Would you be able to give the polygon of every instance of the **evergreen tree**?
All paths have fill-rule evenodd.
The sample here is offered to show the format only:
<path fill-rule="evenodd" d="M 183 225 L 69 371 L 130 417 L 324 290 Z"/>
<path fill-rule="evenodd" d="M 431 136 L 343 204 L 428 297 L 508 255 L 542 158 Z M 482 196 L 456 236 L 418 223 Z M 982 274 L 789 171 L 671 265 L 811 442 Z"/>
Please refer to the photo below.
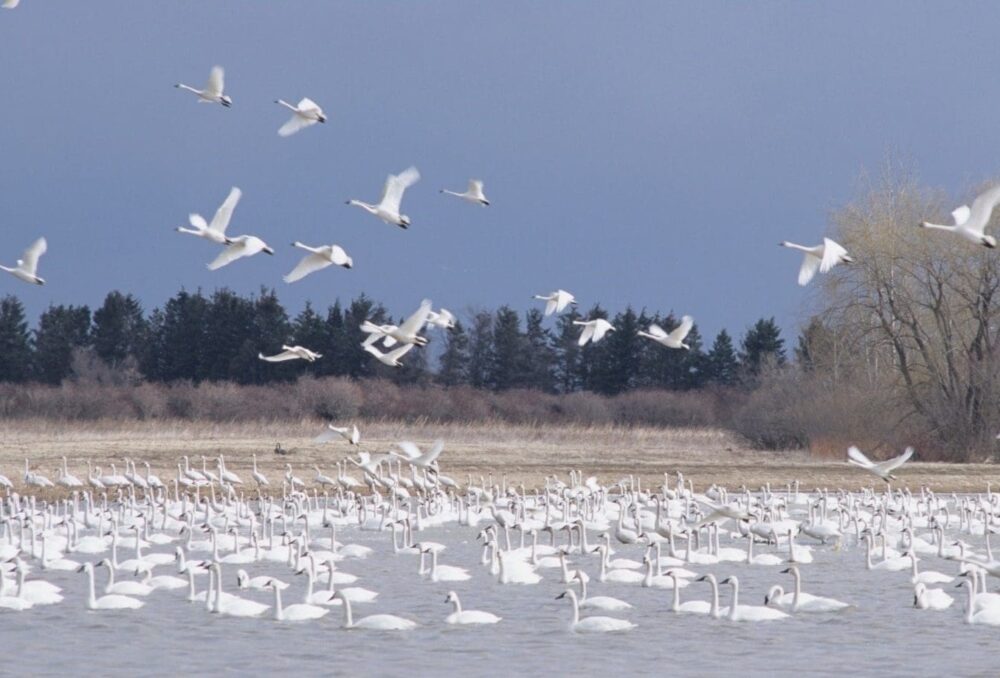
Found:
<path fill-rule="evenodd" d="M 0 300 L 0 382 L 23 383 L 31 377 L 32 353 L 31 338 L 28 329 L 23 306 L 16 297 L 9 295 Z"/>
<path fill-rule="evenodd" d="M 444 349 L 440 357 L 437 379 L 440 383 L 446 386 L 452 386 L 469 383 L 470 355 L 470 340 L 460 320 L 456 320 L 454 327 L 446 331 Z"/>
<path fill-rule="evenodd" d="M 139 357 L 143 351 L 146 326 L 141 305 L 137 299 L 130 294 L 124 295 L 117 291 L 112 291 L 106 297 L 102 306 L 93 312 L 93 325 L 92 334 L 94 350 L 98 357 L 111 367 L 118 367 L 130 356 Z"/>
<path fill-rule="evenodd" d="M 253 300 L 251 329 L 249 334 L 237 351 L 230 365 L 231 378 L 244 383 L 254 383 L 261 384 L 276 381 L 287 381 L 295 378 L 298 366 L 293 363 L 270 363 L 259 359 L 260 354 L 270 355 L 282 351 L 281 346 L 289 344 L 291 337 L 291 328 L 286 311 L 278 300 L 275 291 L 261 288 L 259 297 Z"/>
<path fill-rule="evenodd" d="M 205 318 L 203 339 L 199 362 L 201 379 L 220 381 L 231 379 L 244 383 L 248 380 L 241 376 L 238 369 L 232 369 L 236 352 L 251 353 L 255 359 L 254 342 L 247 343 L 252 336 L 254 310 L 252 301 L 239 296 L 228 289 L 222 288 L 213 293 Z"/>
<path fill-rule="evenodd" d="M 581 379 L 584 389 L 603 394 L 612 392 L 614 379 L 611 373 L 613 369 L 609 349 L 603 341 L 596 344 L 591 342 L 580 349 L 580 369 Z M 598 318 L 608 319 L 608 313 L 598 305 L 594 305 L 586 315 L 586 320 L 591 321 Z M 571 331 L 577 342 L 583 329 L 580 325 L 574 325 Z"/>
<path fill-rule="evenodd" d="M 207 377 L 202 359 L 204 353 L 205 330 L 210 303 L 199 291 L 193 294 L 182 290 L 165 303 L 163 310 L 157 309 L 151 314 L 148 322 L 147 345 L 140 364 L 146 378 L 161 381 L 187 380 L 197 382 Z"/>
<path fill-rule="evenodd" d="M 88 307 L 84 306 L 80 307 L 59 305 L 50 307 L 41 314 L 35 334 L 35 346 L 34 367 L 36 379 L 56 386 L 71 374 L 74 349 L 88 345 L 90 338 L 91 315 Z"/>
<path fill-rule="evenodd" d="M 598 346 L 604 352 L 600 362 L 596 367 L 597 373 L 592 378 L 592 388 L 598 392 L 611 395 L 620 393 L 635 387 L 640 373 L 641 339 L 637 333 L 640 327 L 638 317 L 630 306 L 624 312 L 619 314 L 611 321 L 616 331 L 610 331 Z"/>
<path fill-rule="evenodd" d="M 485 310 L 474 315 L 470 337 L 469 383 L 476 388 L 490 388 L 494 386 L 490 381 L 493 363 L 493 315 Z"/>
<path fill-rule="evenodd" d="M 742 339 L 739 357 L 742 367 L 750 375 L 755 376 L 765 364 L 772 362 L 777 365 L 782 365 L 785 361 L 784 339 L 780 335 L 780 331 L 773 317 L 769 319 L 760 318 L 747 332 Z"/>
<path fill-rule="evenodd" d="M 324 354 L 324 358 L 328 358 L 321 367 L 321 374 L 342 376 L 348 374 L 350 357 L 352 352 L 348 344 L 348 339 L 344 322 L 344 312 L 338 299 L 333 306 L 329 307 L 326 318 L 324 322 L 325 332 L 328 338 L 327 352 Z"/>
<path fill-rule="evenodd" d="M 492 358 L 488 376 L 488 383 L 497 390 L 503 390 L 524 385 L 527 364 L 524 338 L 520 330 L 520 321 L 517 312 L 505 305 L 496 311 L 493 324 Z"/>
<path fill-rule="evenodd" d="M 556 388 L 555 375 L 557 364 L 557 355 L 553 346 L 554 340 L 550 331 L 543 326 L 544 316 L 539 309 L 531 309 L 526 315 L 524 339 L 526 355 L 526 361 L 525 387 L 552 393 Z"/>
<path fill-rule="evenodd" d="M 583 388 L 585 377 L 585 370 L 582 360 L 582 353 L 578 343 L 579 327 L 572 323 L 581 317 L 574 306 L 569 311 L 559 316 L 557 320 L 556 338 L 554 343 L 556 354 L 555 379 L 556 389 L 563 394 L 577 391 Z"/>
<path fill-rule="evenodd" d="M 335 358 L 333 354 L 328 328 L 322 317 L 313 310 L 311 304 L 307 301 L 303 310 L 296 317 L 290 326 L 294 344 L 301 345 L 324 356 L 315 363 L 298 365 L 298 374 L 307 371 L 317 375 L 329 375 L 332 371 L 330 365 Z"/>
<path fill-rule="evenodd" d="M 709 352 L 706 357 L 706 382 L 726 386 L 734 385 L 738 379 L 739 364 L 731 337 L 724 328 L 717 335 Z"/>

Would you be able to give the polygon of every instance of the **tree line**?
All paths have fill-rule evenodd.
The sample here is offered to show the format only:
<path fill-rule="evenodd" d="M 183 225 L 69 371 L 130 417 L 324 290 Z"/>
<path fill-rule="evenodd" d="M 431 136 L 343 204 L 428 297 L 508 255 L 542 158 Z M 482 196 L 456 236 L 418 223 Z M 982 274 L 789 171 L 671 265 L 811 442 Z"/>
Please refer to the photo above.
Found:
<path fill-rule="evenodd" d="M 133 295 L 112 290 L 96 310 L 86 306 L 52 305 L 30 327 L 22 304 L 14 295 L 0 299 L 0 382 L 57 384 L 96 371 L 111 378 L 156 382 L 230 382 L 259 385 L 293 380 L 301 375 L 387 378 L 401 384 L 437 383 L 447 386 L 463 385 L 497 391 L 519 388 L 554 393 L 585 391 L 612 395 L 636 389 L 688 390 L 750 383 L 763 365 L 785 363 L 784 340 L 773 318 L 762 318 L 743 333 L 738 345 L 725 329 L 706 347 L 696 325 L 688 336 L 689 351 L 669 350 L 636 334 L 654 322 L 669 331 L 680 322 L 672 315 L 626 309 L 612 316 L 598 304 L 582 315 L 577 310 L 546 319 L 538 308 L 521 314 L 508 306 L 470 313 L 450 330 L 427 329 L 428 348 L 409 352 L 401 369 L 386 368 L 362 350 L 361 321 L 397 322 L 383 305 L 363 295 L 343 305 L 338 301 L 321 313 L 308 303 L 292 318 L 271 289 L 244 297 L 224 288 L 209 294 L 182 290 L 148 314 Z M 283 344 L 301 344 L 324 355 L 318 362 L 269 364 L 259 360 L 258 353 L 277 353 Z M 579 328 L 573 320 L 606 317 L 617 329 L 599 343 L 578 347 Z"/>

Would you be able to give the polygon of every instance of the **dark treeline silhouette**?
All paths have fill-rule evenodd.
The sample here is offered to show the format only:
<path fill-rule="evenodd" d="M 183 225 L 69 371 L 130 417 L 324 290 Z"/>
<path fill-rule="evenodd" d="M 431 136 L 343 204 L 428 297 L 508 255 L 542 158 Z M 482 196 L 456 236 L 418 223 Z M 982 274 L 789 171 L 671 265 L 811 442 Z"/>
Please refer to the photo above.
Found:
<path fill-rule="evenodd" d="M 382 305 L 363 295 L 342 306 L 339 300 L 322 313 L 308 304 L 292 318 L 271 289 L 245 298 L 225 288 L 211 293 L 181 291 L 148 314 L 134 296 L 113 290 L 99 308 L 60 305 L 47 308 L 31 330 L 21 302 L 11 295 L 0 300 L 0 382 L 55 384 L 99 373 L 114 379 L 155 382 L 230 382 L 255 385 L 292 381 L 302 375 L 389 379 L 399 384 L 464 386 L 495 391 L 527 389 L 556 394 L 583 391 L 614 395 L 638 389 L 692 390 L 712 386 L 751 385 L 761 366 L 785 362 L 784 341 L 773 319 L 761 319 L 744 333 L 738 347 L 725 329 L 706 347 L 696 325 L 688 337 L 689 351 L 671 350 L 636 335 L 654 322 L 669 331 L 680 323 L 674 316 L 626 308 L 612 317 L 598 305 L 581 315 L 576 310 L 548 319 L 536 308 L 522 315 L 510 307 L 473 313 L 450 330 L 428 329 L 429 347 L 409 352 L 401 369 L 386 368 L 362 350 L 361 321 L 397 322 Z M 318 362 L 265 363 L 257 355 L 278 352 L 283 344 L 300 344 L 324 355 Z M 573 320 L 605 317 L 617 328 L 599 343 L 578 347 L 579 328 Z"/>

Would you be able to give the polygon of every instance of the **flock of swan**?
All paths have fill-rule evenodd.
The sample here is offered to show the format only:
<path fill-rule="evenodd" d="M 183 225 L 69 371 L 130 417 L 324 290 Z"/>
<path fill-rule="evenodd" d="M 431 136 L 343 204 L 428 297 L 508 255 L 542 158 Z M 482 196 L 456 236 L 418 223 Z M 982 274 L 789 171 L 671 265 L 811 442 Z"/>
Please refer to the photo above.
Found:
<path fill-rule="evenodd" d="M 19 486 L 0 475 L 6 496 L 0 505 L 0 610 L 26 613 L 45 605 L 78 604 L 95 613 L 132 614 L 160 596 L 182 596 L 196 613 L 233 617 L 268 617 L 277 622 L 322 623 L 335 606 L 345 629 L 407 631 L 434 624 L 467 625 L 518 623 L 498 610 L 468 609 L 458 593 L 475 602 L 482 587 L 549 585 L 565 603 L 567 628 L 579 633 L 626 632 L 643 622 L 629 615 L 638 596 L 662 596 L 663 613 L 749 623 L 788 621 L 799 615 L 838 615 L 856 603 L 803 590 L 812 562 L 822 560 L 869 573 L 921 611 L 950 611 L 959 586 L 965 588 L 962 620 L 971 624 L 1000 626 L 1000 594 L 988 590 L 989 577 L 1000 577 L 1000 563 L 991 552 L 990 537 L 1000 515 L 1000 494 L 939 496 L 926 488 L 915 494 L 888 484 L 913 451 L 877 465 L 853 447 L 848 461 L 886 482 L 883 490 L 801 492 L 796 483 L 781 490 L 742 488 L 732 493 L 716 484 L 699 493 L 680 472 L 651 488 L 629 477 L 609 485 L 572 470 L 567 481 L 551 475 L 534 491 L 491 477 L 461 483 L 441 472 L 442 441 L 425 450 L 410 442 L 398 442 L 388 453 L 359 452 L 339 463 L 332 478 L 318 468 L 310 483 L 297 476 L 290 464 L 273 484 L 254 462 L 247 482 L 226 466 L 225 457 L 202 458 L 200 470 L 184 456 L 167 482 L 128 459 L 106 472 L 87 461 L 86 481 L 72 474 L 64 458 L 55 482 L 33 469 L 28 460 Z M 390 613 L 356 614 L 361 608 L 392 608 L 393 601 L 380 598 L 378 577 L 368 558 L 412 581 L 449 606 L 438 619 L 415 619 Z M 328 427 L 316 440 L 361 445 L 358 427 Z M 741 589 L 741 574 L 750 571 L 768 571 L 773 584 L 764 592 Z M 49 580 L 50 574 L 81 572 L 79 588 L 70 592 Z M 453 564 L 460 549 L 463 563 L 477 550 L 480 573 Z M 60 498 L 43 500 L 37 490 L 64 487 Z M 970 534 L 983 537 L 984 553 L 969 542 Z M 348 542 L 352 535 L 364 533 L 371 545 Z M 295 591 L 291 581 L 306 582 Z"/>

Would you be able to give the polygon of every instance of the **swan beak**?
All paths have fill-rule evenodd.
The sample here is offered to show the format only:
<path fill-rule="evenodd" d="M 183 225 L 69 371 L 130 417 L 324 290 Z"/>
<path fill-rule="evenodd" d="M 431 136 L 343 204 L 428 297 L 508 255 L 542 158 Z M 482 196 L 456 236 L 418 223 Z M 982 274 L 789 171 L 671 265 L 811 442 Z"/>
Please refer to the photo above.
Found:
<path fill-rule="evenodd" d="M 783 574 L 787 574 L 791 572 L 791 569 L 789 568 L 786 569 L 781 571 L 780 573 Z"/>
<path fill-rule="evenodd" d="M 565 592 L 564 592 L 560 594 L 554 599 L 558 600 L 564 598 L 566 594 Z"/>
<path fill-rule="evenodd" d="M 76 572 L 82 572 L 85 570 L 85 566 L 82 565 L 76 569 Z"/>

